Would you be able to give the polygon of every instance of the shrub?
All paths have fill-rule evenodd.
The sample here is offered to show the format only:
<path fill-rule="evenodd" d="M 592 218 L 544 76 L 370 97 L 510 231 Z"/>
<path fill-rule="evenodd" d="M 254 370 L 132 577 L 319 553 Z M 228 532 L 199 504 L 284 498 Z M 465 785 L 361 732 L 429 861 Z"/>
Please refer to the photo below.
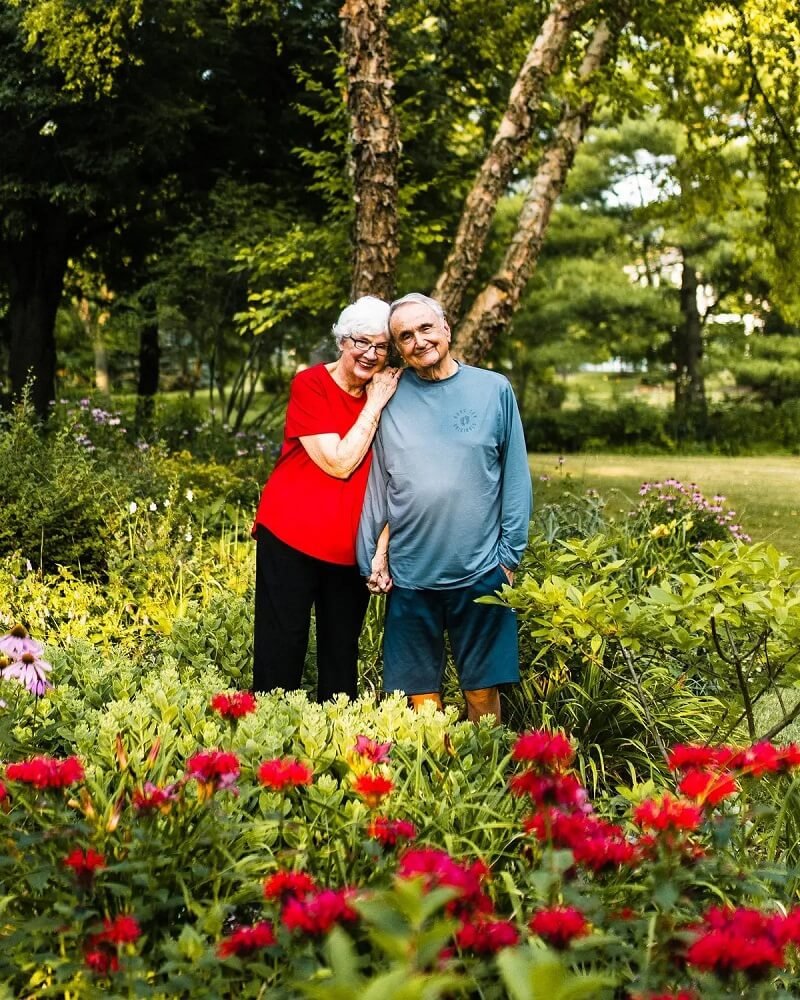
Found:
<path fill-rule="evenodd" d="M 23 405 L 15 410 L 4 433 L 0 434 L 0 480 L 3 484 L 3 501 L 0 505 L 0 557 L 18 553 L 31 564 L 47 572 L 55 572 L 59 565 L 71 566 L 88 576 L 103 576 L 106 566 L 106 546 L 108 538 L 105 520 L 110 498 L 108 487 L 86 451 L 66 429 L 47 437 L 35 426 L 30 411 Z"/>

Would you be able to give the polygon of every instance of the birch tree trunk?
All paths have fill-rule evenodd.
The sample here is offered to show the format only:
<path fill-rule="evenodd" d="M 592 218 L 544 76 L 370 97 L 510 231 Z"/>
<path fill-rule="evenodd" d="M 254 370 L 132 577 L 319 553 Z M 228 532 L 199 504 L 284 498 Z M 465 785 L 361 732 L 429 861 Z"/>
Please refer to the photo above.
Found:
<path fill-rule="evenodd" d="M 343 32 L 342 46 L 346 64 L 348 109 L 350 120 L 350 166 L 354 182 L 355 214 L 351 301 L 367 293 L 389 300 L 394 296 L 397 259 L 399 250 L 397 217 L 399 133 L 392 92 L 394 83 L 391 75 L 387 20 L 389 0 L 345 0 L 340 12 Z"/>
<path fill-rule="evenodd" d="M 596 99 L 588 98 L 576 106 L 565 105 L 561 119 L 552 139 L 544 152 L 523 204 L 516 229 L 500 267 L 475 299 L 468 313 L 457 328 L 452 348 L 454 355 L 471 364 L 478 362 L 485 356 L 497 337 L 509 324 L 518 306 L 521 295 L 536 266 L 554 204 L 562 190 L 579 145 L 591 120 Z M 607 22 L 600 22 L 594 32 L 579 71 L 580 82 L 585 86 L 611 55 L 611 33 Z"/>
<path fill-rule="evenodd" d="M 512 89 L 505 113 L 496 132 L 489 151 L 477 175 L 467 198 L 453 245 L 432 294 L 443 306 L 455 326 L 461 313 L 465 292 L 478 267 L 499 200 L 505 194 L 514 169 L 530 147 L 536 122 L 536 112 L 546 85 L 557 69 L 579 15 L 589 4 L 589 0 L 555 0 L 529 52 Z"/>

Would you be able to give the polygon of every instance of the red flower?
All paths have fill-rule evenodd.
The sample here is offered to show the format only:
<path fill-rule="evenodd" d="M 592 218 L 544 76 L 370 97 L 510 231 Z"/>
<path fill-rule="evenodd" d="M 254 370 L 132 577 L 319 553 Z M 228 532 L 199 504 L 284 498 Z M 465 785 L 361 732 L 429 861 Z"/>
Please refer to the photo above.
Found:
<path fill-rule="evenodd" d="M 30 784 L 40 789 L 66 787 L 84 779 L 84 770 L 80 761 L 74 756 L 61 760 L 56 759 L 45 756 L 38 756 L 26 761 L 8 764 L 6 768 L 6 778 Z"/>
<path fill-rule="evenodd" d="M 234 753 L 217 750 L 201 751 L 187 760 L 187 772 L 190 777 L 196 779 L 198 783 L 198 792 L 201 802 L 216 791 L 228 789 L 237 794 L 236 780 L 240 772 L 240 767 L 238 759 Z"/>
<path fill-rule="evenodd" d="M 667 763 L 670 770 L 684 770 L 698 768 L 725 768 L 734 752 L 733 748 L 725 746 L 716 748 L 704 746 L 676 745 L 669 755 Z"/>
<path fill-rule="evenodd" d="M 265 879 L 263 890 L 265 898 L 278 900 L 284 902 L 289 898 L 303 898 L 316 889 L 315 881 L 305 872 L 297 872 L 279 871 Z"/>
<path fill-rule="evenodd" d="M 0 805 L 8 799 L 8 792 L 6 787 L 1 780 L 0 783 Z"/>
<path fill-rule="evenodd" d="M 731 774 L 727 773 L 721 773 L 691 768 L 686 773 L 679 785 L 680 791 L 690 798 L 696 799 L 703 806 L 712 806 L 716 805 L 725 798 L 737 792 L 739 788 Z"/>
<path fill-rule="evenodd" d="M 458 897 L 450 902 L 447 907 L 450 913 L 491 912 L 492 902 L 484 892 L 482 884 L 490 871 L 482 861 L 476 861 L 469 865 L 457 862 L 445 852 L 434 848 L 406 849 L 400 858 L 397 873 L 400 878 L 422 877 L 427 888 L 442 886 L 452 887 L 458 891 Z"/>
<path fill-rule="evenodd" d="M 216 711 L 224 718 L 234 721 L 256 710 L 256 699 L 252 693 L 245 691 L 240 691 L 232 694 L 220 693 L 212 697 L 210 704 L 211 708 Z"/>
<path fill-rule="evenodd" d="M 133 916 L 121 914 L 113 918 L 104 918 L 103 930 L 89 936 L 84 951 L 84 960 L 89 968 L 101 975 L 119 971 L 120 966 L 117 951 L 119 945 L 132 943 L 140 937 L 141 930 L 137 920 Z"/>
<path fill-rule="evenodd" d="M 79 848 L 75 848 L 64 860 L 64 866 L 72 868 L 79 882 L 86 884 L 91 883 L 95 872 L 106 867 L 106 861 L 104 856 L 90 848 L 85 853 Z"/>
<path fill-rule="evenodd" d="M 700 808 L 686 801 L 676 799 L 668 794 L 664 794 L 660 799 L 654 799 L 646 800 L 636 807 L 633 813 L 633 821 L 644 828 L 660 831 L 672 830 L 679 831 L 689 831 L 696 830 L 702 822 L 702 812 Z"/>
<path fill-rule="evenodd" d="M 575 776 L 570 774 L 558 774 L 550 776 L 541 776 L 531 771 L 526 771 L 510 778 L 510 789 L 514 795 L 529 795 L 532 800 L 541 805 L 551 804 L 570 809 L 586 810 L 588 802 L 588 793 Z"/>
<path fill-rule="evenodd" d="M 239 927 L 230 934 L 219 941 L 217 947 L 217 953 L 221 960 L 233 956 L 245 956 L 250 955 L 254 952 L 274 945 L 276 941 L 272 924 L 268 921 L 262 921 L 254 925 Z"/>
<path fill-rule="evenodd" d="M 510 921 L 482 918 L 474 922 L 464 922 L 456 932 L 455 941 L 459 949 L 477 954 L 494 954 L 506 947 L 514 947 L 519 941 L 519 934 L 516 928 Z"/>
<path fill-rule="evenodd" d="M 627 840 L 621 828 L 599 819 L 595 816 L 577 813 L 567 814 L 551 808 L 548 812 L 534 814 L 525 821 L 525 828 L 541 841 L 549 840 L 555 846 L 572 850 L 575 862 L 598 872 L 634 861 L 637 856 L 636 846 Z"/>
<path fill-rule="evenodd" d="M 795 744 L 789 744 L 784 747 L 777 747 L 767 741 L 763 741 L 752 746 L 735 752 L 732 756 L 728 766 L 733 769 L 739 770 L 745 774 L 759 777 L 766 773 L 778 773 L 787 771 L 800 765 L 800 748 Z"/>
<path fill-rule="evenodd" d="M 571 762 L 574 756 L 574 750 L 568 739 L 561 733 L 552 734 L 544 731 L 532 731 L 522 735 L 517 739 L 512 752 L 514 759 L 526 761 L 537 764 L 544 770 L 561 770 Z"/>
<path fill-rule="evenodd" d="M 287 900 L 283 908 L 281 918 L 284 925 L 288 930 L 298 929 L 310 935 L 319 936 L 325 934 L 336 924 L 347 922 L 355 922 L 358 918 L 358 914 L 349 904 L 349 900 L 352 896 L 352 890 L 346 889 L 338 890 L 322 889 L 308 895 L 302 900 L 292 897 Z"/>
<path fill-rule="evenodd" d="M 391 742 L 379 743 L 363 735 L 359 735 L 356 739 L 356 743 L 353 749 L 354 752 L 360 756 L 365 757 L 373 763 L 382 763 L 387 761 L 389 757 L 389 752 L 392 746 Z"/>
<path fill-rule="evenodd" d="M 699 1000 L 698 995 L 690 990 L 681 990 L 676 993 L 670 992 L 659 993 L 637 994 L 632 995 L 631 1000 Z"/>
<path fill-rule="evenodd" d="M 393 782 L 382 775 L 372 775 L 366 774 L 358 777 L 353 784 L 353 788 L 359 796 L 363 798 L 368 808 L 375 808 L 380 805 L 383 798 L 390 794 L 394 787 Z"/>
<path fill-rule="evenodd" d="M 571 942 L 577 938 L 585 936 L 589 933 L 589 925 L 583 913 L 574 907 L 560 906 L 554 906 L 539 911 L 531 919 L 529 923 L 530 929 L 554 948 L 561 949 L 568 947 Z"/>
<path fill-rule="evenodd" d="M 292 758 L 276 758 L 262 762 L 258 771 L 259 781 L 265 786 L 274 790 L 282 790 L 287 787 L 312 784 L 313 772 L 308 766 L 297 761 Z"/>
<path fill-rule="evenodd" d="M 734 971 L 743 971 L 751 980 L 762 979 L 770 975 L 773 968 L 782 968 L 785 963 L 785 948 L 784 931 L 786 919 L 779 915 L 766 914 L 751 908 L 725 909 L 713 907 L 704 916 L 703 923 L 694 929 L 700 933 L 687 950 L 686 963 L 724 977 Z"/>
<path fill-rule="evenodd" d="M 415 839 L 417 831 L 413 823 L 403 820 L 394 820 L 381 816 L 376 816 L 369 822 L 366 833 L 369 838 L 377 840 L 386 846 L 394 846 L 400 839 L 409 841 Z"/>
<path fill-rule="evenodd" d="M 791 943 L 800 947 L 800 907 L 793 907 L 780 924 L 776 928 L 776 932 L 781 942 L 786 943 Z"/>
<path fill-rule="evenodd" d="M 142 933 L 138 922 L 133 916 L 123 914 L 112 918 L 104 918 L 104 930 L 98 935 L 94 935 L 95 941 L 105 941 L 115 944 L 131 943 L 137 940 Z"/>
<path fill-rule="evenodd" d="M 145 782 L 144 787 L 134 790 L 132 801 L 136 811 L 142 813 L 153 812 L 157 810 L 165 814 L 169 812 L 173 802 L 177 800 L 178 796 L 173 785 L 162 787 L 157 786 L 150 782 Z"/>
<path fill-rule="evenodd" d="M 106 975 L 110 973 L 119 971 L 120 966 L 118 957 L 115 951 L 111 951 L 106 948 L 88 948 L 84 953 L 84 961 L 88 968 L 99 975 Z"/>

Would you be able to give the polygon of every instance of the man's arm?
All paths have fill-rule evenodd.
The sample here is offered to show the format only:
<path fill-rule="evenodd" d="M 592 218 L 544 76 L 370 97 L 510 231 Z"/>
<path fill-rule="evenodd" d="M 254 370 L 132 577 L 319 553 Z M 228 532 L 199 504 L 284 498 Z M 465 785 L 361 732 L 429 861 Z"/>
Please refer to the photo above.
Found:
<path fill-rule="evenodd" d="M 502 407 L 505 440 L 501 462 L 501 536 L 499 546 L 499 560 L 509 580 L 513 584 L 513 571 L 519 563 L 527 545 L 533 498 L 530 472 L 521 419 L 515 398 L 509 382 L 503 386 Z"/>
<path fill-rule="evenodd" d="M 356 548 L 357 560 L 362 577 L 369 578 L 373 572 L 373 560 L 380 541 L 386 528 L 386 549 L 388 550 L 387 499 L 387 488 L 388 476 L 386 472 L 380 429 L 374 440 L 371 465 L 359 527 Z"/>
<path fill-rule="evenodd" d="M 393 583 L 389 566 L 389 526 L 386 524 L 378 540 L 376 550 L 371 562 L 371 572 L 367 580 L 367 589 L 374 594 L 387 593 L 392 589 Z"/>

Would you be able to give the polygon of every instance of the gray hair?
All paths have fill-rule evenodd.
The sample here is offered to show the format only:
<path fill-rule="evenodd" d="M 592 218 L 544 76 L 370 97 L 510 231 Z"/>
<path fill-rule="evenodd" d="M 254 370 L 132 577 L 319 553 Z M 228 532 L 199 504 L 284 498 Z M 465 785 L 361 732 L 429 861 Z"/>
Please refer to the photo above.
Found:
<path fill-rule="evenodd" d="M 361 297 L 346 307 L 340 314 L 332 329 L 337 346 L 341 348 L 343 340 L 347 337 L 357 334 L 373 335 L 383 333 L 388 334 L 389 304 L 383 300 L 374 296 L 367 295 Z"/>
<path fill-rule="evenodd" d="M 424 305 L 432 310 L 439 320 L 446 322 L 446 316 L 442 305 L 435 299 L 421 293 L 415 292 L 411 292 L 391 302 L 389 309 L 388 321 L 390 322 L 395 311 L 404 305 L 414 303 Z"/>

